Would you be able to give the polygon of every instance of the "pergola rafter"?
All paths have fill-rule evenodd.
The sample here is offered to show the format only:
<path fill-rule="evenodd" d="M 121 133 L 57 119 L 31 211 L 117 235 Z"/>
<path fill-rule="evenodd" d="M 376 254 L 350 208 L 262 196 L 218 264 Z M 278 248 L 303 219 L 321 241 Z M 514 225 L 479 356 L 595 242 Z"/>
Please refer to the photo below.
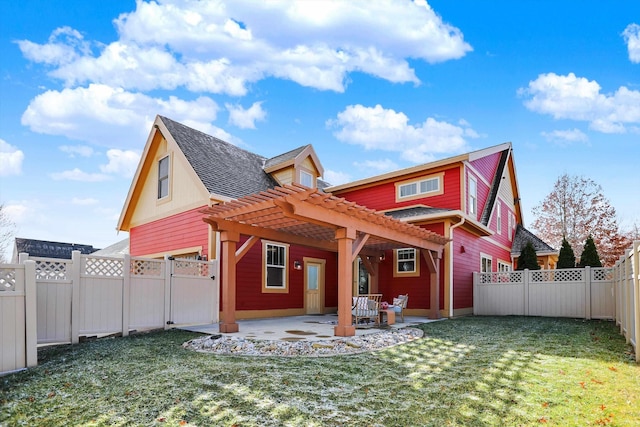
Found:
<path fill-rule="evenodd" d="M 202 219 L 221 233 L 223 259 L 223 321 L 220 331 L 233 332 L 239 330 L 235 320 L 235 265 L 246 251 L 237 254 L 235 248 L 240 234 L 331 251 L 338 252 L 338 325 L 335 330 L 336 335 L 355 335 L 355 330 L 350 322 L 352 261 L 359 255 L 378 256 L 383 250 L 405 247 L 422 248 L 431 273 L 432 291 L 438 291 L 438 262 L 447 239 L 433 232 L 392 218 L 381 213 L 328 193 L 294 184 L 275 188 L 218 205 L 212 206 L 202 211 L 206 216 Z M 377 270 L 367 258 L 365 265 L 367 269 Z M 440 312 L 436 306 L 434 312 Z"/>

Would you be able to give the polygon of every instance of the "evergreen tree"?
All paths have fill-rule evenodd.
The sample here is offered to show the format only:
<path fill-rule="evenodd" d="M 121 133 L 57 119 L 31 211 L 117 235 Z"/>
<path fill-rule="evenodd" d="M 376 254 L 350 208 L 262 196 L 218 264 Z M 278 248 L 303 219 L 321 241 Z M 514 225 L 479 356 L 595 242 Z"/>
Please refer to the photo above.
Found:
<path fill-rule="evenodd" d="M 584 267 L 588 266 L 593 267 L 602 267 L 599 255 L 592 236 L 590 234 L 585 243 L 580 260 L 579 267 Z"/>
<path fill-rule="evenodd" d="M 534 246 L 529 240 L 522 250 L 517 263 L 517 270 L 522 270 L 526 269 L 533 270 L 539 270 L 540 268 L 537 261 L 537 255 Z"/>
<path fill-rule="evenodd" d="M 566 238 L 563 238 L 562 245 L 559 254 L 558 262 L 556 268 L 559 269 L 571 268 L 575 268 L 576 264 L 576 258 L 573 250 L 570 244 Z"/>

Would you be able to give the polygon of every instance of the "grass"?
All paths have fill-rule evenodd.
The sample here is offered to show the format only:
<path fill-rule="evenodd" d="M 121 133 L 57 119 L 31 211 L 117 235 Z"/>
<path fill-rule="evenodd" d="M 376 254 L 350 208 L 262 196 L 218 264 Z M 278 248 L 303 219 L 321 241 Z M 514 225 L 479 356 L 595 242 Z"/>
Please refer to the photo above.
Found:
<path fill-rule="evenodd" d="M 112 425 L 295 426 L 633 426 L 640 420 L 640 367 L 633 362 L 630 350 L 613 323 L 570 319 L 470 317 L 422 325 L 425 338 L 374 353 L 323 358 L 235 357 L 196 353 L 181 348 L 183 342 L 198 335 L 181 331 L 159 332 L 40 350 L 38 367 L 0 378 L 0 426 Z"/>

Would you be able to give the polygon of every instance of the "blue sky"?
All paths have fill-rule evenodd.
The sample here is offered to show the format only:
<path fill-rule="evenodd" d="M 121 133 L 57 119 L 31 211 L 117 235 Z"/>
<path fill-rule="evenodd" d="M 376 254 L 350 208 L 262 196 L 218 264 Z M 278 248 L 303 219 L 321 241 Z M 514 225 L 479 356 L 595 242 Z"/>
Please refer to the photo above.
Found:
<path fill-rule="evenodd" d="M 0 3 L 0 51 L 0 201 L 17 227 L 16 236 L 106 246 L 128 236 L 114 229 L 154 116 L 159 113 L 268 157 L 312 142 L 325 168 L 325 180 L 337 184 L 510 141 L 513 145 L 526 226 L 534 221 L 530 211 L 550 192 L 557 177 L 565 173 L 589 177 L 602 186 L 624 227 L 640 221 L 640 183 L 637 170 L 640 154 L 640 1 L 618 1 L 605 7 L 597 1 L 376 1 L 207 1 L 174 0 L 153 2 L 68 0 L 60 2 L 26 0 Z"/>

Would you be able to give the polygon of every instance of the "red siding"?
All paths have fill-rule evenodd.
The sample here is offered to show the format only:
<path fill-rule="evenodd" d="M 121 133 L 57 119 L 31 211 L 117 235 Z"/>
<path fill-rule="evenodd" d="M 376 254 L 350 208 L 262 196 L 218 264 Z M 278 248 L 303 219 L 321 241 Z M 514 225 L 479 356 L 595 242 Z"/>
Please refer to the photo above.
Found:
<path fill-rule="evenodd" d="M 408 304 L 407 308 L 414 309 L 430 309 L 430 275 L 424 258 L 420 255 L 420 269 L 421 275 L 418 277 L 393 277 L 394 261 L 392 251 L 387 251 L 385 258 L 380 264 L 379 291 L 383 296 L 383 301 L 392 302 L 393 298 L 401 294 L 409 294 Z"/>
<path fill-rule="evenodd" d="M 486 156 L 471 162 L 470 163 L 484 178 L 490 182 L 492 182 L 496 172 L 502 153 L 503 152 L 499 152 L 494 154 Z"/>
<path fill-rule="evenodd" d="M 379 210 L 384 210 L 416 205 L 417 204 L 423 204 L 434 207 L 453 209 L 460 209 L 460 172 L 459 165 L 444 171 L 444 193 L 441 195 L 433 196 L 396 203 L 396 188 L 394 182 L 385 183 L 378 186 L 361 189 L 340 191 L 335 194 L 372 209 Z M 402 178 L 397 181 L 403 181 L 407 178 Z M 425 176 L 432 174 L 429 171 Z M 418 176 L 412 178 L 418 178 Z"/>
<path fill-rule="evenodd" d="M 130 252 L 132 256 L 161 253 L 191 247 L 202 246 L 203 255 L 208 256 L 208 224 L 202 221 L 203 214 L 199 211 L 207 206 L 197 208 L 162 219 L 134 227 L 130 231 Z"/>

